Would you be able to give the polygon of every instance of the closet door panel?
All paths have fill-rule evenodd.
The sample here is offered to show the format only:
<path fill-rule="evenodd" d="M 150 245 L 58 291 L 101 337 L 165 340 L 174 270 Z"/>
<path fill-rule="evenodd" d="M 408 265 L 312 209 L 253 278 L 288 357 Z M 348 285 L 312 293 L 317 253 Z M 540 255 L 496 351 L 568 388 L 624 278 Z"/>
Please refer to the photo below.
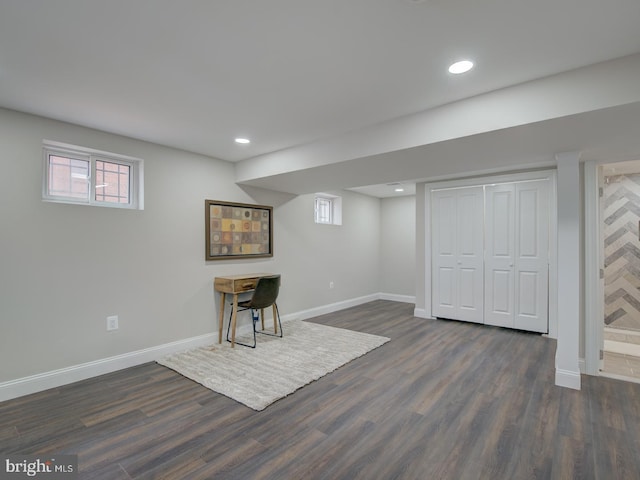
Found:
<path fill-rule="evenodd" d="M 486 214 L 485 279 L 485 302 L 484 309 L 485 323 L 491 325 L 514 328 L 514 297 L 515 281 L 514 277 L 515 237 L 515 187 L 512 183 L 504 185 L 487 186 L 485 190 Z"/>
<path fill-rule="evenodd" d="M 483 317 L 483 187 L 470 187 L 468 188 L 432 192 L 432 236 L 433 240 L 432 251 L 432 316 L 482 323 Z"/>
<path fill-rule="evenodd" d="M 455 274 L 454 269 L 445 266 L 441 266 L 437 268 L 434 280 L 433 311 L 433 316 L 448 318 L 454 318 L 456 310 L 455 285 Z"/>
<path fill-rule="evenodd" d="M 514 322 L 514 328 L 544 333 L 548 331 L 548 280 L 549 220 L 548 181 L 544 180 L 516 183 L 517 208 L 516 217 L 517 221 L 516 250 L 516 311 Z"/>
<path fill-rule="evenodd" d="M 461 268 L 459 271 L 459 287 L 458 291 L 459 297 L 459 306 L 457 314 L 454 318 L 470 322 L 483 323 L 482 312 L 482 272 L 477 268 Z"/>
<path fill-rule="evenodd" d="M 512 276 L 512 272 L 508 270 L 493 269 L 490 273 L 492 277 L 489 281 L 491 286 L 489 302 L 490 311 L 495 314 L 502 314 L 508 316 L 512 316 L 512 302 L 509 293 L 513 290 L 511 286 L 513 282 Z"/>
<path fill-rule="evenodd" d="M 518 278 L 518 289 L 519 293 L 518 300 L 518 314 L 532 318 L 540 315 L 540 306 L 538 300 L 540 292 L 538 292 L 539 284 L 539 276 L 538 272 L 528 272 L 520 270 Z"/>
<path fill-rule="evenodd" d="M 456 278 L 457 274 L 456 243 L 456 231 L 457 225 L 456 221 L 457 197 L 453 191 L 441 191 L 433 193 L 432 236 L 433 240 L 432 251 L 432 315 L 435 317 L 454 318 L 457 310 Z"/>
<path fill-rule="evenodd" d="M 483 187 L 470 187 L 463 189 L 457 190 L 457 223 L 456 234 L 457 238 L 458 290 L 458 310 L 455 318 L 470 322 L 483 323 L 484 286 L 483 257 L 484 232 L 483 209 Z"/>

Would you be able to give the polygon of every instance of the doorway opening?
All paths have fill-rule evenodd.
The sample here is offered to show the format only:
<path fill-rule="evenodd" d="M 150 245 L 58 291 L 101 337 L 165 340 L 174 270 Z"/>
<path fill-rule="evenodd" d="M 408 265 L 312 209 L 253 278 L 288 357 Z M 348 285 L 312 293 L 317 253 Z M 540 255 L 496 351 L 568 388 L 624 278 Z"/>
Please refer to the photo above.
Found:
<path fill-rule="evenodd" d="M 603 264 L 604 314 L 601 320 L 603 361 L 600 367 L 601 375 L 640 382 L 640 161 L 602 164 L 599 171 L 600 197 L 600 234 Z"/>

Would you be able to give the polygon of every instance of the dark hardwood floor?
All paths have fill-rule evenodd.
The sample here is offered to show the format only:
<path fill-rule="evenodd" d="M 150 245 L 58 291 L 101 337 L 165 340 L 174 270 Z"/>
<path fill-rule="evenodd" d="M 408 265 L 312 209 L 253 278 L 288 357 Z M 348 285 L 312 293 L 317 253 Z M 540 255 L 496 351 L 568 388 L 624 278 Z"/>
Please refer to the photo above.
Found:
<path fill-rule="evenodd" d="M 451 321 L 413 318 L 413 305 L 379 301 L 313 319 L 317 322 L 390 337 L 390 342 L 257 413 L 154 362 L 44 392 L 0 403 L 0 453 L 5 454 L 78 454 L 81 479 L 341 479 L 640 479 L 640 385 L 604 378 L 583 376 L 581 392 L 554 386 L 555 341 L 534 334 Z"/>

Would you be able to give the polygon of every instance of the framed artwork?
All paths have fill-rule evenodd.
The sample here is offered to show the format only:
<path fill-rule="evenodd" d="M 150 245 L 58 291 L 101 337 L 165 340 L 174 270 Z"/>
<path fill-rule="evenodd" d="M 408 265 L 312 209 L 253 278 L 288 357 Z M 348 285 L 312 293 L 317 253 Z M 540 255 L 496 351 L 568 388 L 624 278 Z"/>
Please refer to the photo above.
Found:
<path fill-rule="evenodd" d="M 225 202 L 205 199 L 206 260 L 216 260 L 238 258 L 256 258 L 273 256 L 273 207 L 269 206 Z"/>

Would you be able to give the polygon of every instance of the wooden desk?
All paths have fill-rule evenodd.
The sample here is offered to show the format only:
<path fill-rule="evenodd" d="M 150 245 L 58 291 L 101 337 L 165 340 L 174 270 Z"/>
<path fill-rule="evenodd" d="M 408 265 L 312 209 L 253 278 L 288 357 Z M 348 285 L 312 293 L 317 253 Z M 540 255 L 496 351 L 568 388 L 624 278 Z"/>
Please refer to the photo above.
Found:
<path fill-rule="evenodd" d="M 231 346 L 235 348 L 235 341 L 236 323 L 238 300 L 238 294 L 254 290 L 259 278 L 274 275 L 270 273 L 252 273 L 250 274 L 244 274 L 215 277 L 214 282 L 214 290 L 220 292 L 220 304 L 218 320 L 219 328 L 219 343 L 222 343 L 222 335 L 224 319 L 225 301 L 226 294 L 233 294 L 233 302 L 231 324 L 232 335 L 231 340 Z"/>

